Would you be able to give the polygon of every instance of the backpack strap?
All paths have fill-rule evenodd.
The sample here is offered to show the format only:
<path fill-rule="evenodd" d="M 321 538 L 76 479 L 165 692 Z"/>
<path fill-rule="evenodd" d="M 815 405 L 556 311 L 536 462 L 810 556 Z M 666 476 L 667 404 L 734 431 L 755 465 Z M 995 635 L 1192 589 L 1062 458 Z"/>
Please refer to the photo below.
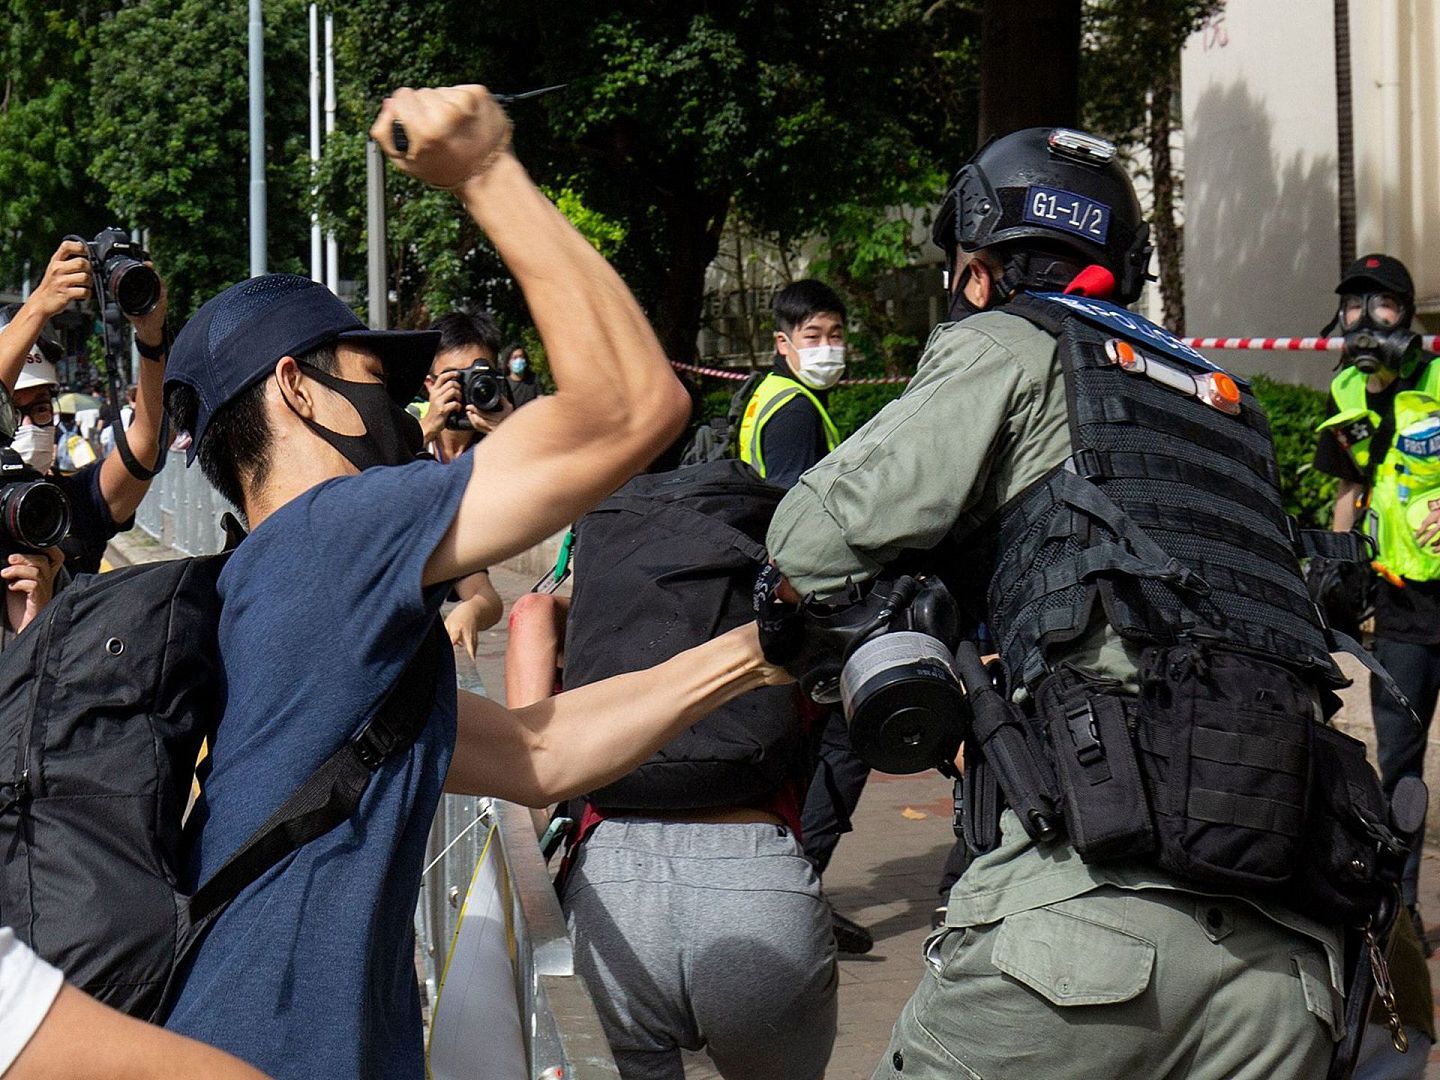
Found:
<path fill-rule="evenodd" d="M 440 674 L 442 649 L 448 646 L 437 618 L 416 653 L 386 695 L 375 715 L 355 736 L 333 753 L 189 899 L 190 926 L 198 929 L 219 915 L 242 891 L 287 856 L 348 820 L 357 808 L 374 772 L 387 760 L 410 747 L 428 721 L 433 707 L 435 685 Z"/>

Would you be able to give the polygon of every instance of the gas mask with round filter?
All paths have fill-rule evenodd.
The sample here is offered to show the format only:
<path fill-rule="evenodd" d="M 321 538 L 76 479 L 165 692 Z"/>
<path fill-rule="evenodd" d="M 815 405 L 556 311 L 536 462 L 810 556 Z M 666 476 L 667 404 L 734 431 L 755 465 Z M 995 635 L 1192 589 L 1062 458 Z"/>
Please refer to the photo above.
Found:
<path fill-rule="evenodd" d="M 954 651 L 959 642 L 959 615 L 952 596 L 938 578 L 905 576 L 889 581 L 876 581 L 866 592 L 856 585 L 836 603 L 805 602 L 805 644 L 801 660 L 790 668 L 797 673 L 803 691 L 819 703 L 841 703 L 855 752 L 870 766 L 885 773 L 909 774 L 951 763 L 969 722 L 969 706 L 955 668 Z"/>
<path fill-rule="evenodd" d="M 1341 362 L 1355 367 L 1366 374 L 1373 374 L 1383 369 L 1400 373 L 1406 357 L 1418 342 L 1419 336 L 1410 330 L 1411 312 L 1409 305 L 1393 293 L 1368 293 L 1342 295 L 1333 325 L 1339 326 L 1344 335 Z"/>

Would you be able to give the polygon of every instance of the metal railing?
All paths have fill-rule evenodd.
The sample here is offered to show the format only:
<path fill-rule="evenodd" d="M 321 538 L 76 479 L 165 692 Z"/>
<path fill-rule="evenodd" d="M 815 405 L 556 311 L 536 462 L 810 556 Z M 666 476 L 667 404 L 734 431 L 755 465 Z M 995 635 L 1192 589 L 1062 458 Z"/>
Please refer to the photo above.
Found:
<path fill-rule="evenodd" d="M 206 480 L 198 465 L 186 469 L 183 452 L 168 454 L 165 466 L 155 478 L 136 512 L 136 526 L 162 544 L 188 555 L 210 554 L 222 550 L 224 536 L 219 524 L 221 514 L 232 507 Z"/>
<path fill-rule="evenodd" d="M 504 915 L 511 941 L 513 986 L 520 1018 L 528 1076 L 533 1080 L 607 1080 L 619 1075 L 588 989 L 575 970 L 573 945 L 545 863 L 541 856 L 529 809 L 501 800 L 446 796 L 430 833 L 428 867 L 417 912 L 428 1002 L 435 1002 L 447 952 L 453 943 L 471 874 L 493 829 L 500 846 L 489 856 L 504 860 L 498 876 L 508 889 Z"/>

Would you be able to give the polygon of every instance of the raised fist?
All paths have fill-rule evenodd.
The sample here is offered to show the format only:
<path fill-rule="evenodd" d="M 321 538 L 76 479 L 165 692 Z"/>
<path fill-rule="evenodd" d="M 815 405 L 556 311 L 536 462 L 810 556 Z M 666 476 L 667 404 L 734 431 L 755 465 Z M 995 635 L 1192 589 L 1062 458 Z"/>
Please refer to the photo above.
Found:
<path fill-rule="evenodd" d="M 500 106 L 482 85 L 466 85 L 447 88 L 414 90 L 402 87 L 385 101 L 369 133 L 397 167 L 435 187 L 452 190 L 485 171 L 510 145 L 511 123 Z M 405 151 L 396 148 L 396 121 L 403 127 Z"/>

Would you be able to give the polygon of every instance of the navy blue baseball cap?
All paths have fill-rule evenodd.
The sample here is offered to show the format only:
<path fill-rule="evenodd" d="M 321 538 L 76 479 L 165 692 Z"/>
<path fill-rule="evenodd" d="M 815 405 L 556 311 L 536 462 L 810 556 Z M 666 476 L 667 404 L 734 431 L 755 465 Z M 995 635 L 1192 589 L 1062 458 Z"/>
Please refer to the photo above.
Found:
<path fill-rule="evenodd" d="M 166 366 L 166 386 L 179 382 L 194 388 L 199 401 L 186 462 L 192 464 L 209 422 L 218 410 L 272 371 L 282 356 L 299 356 L 329 343 L 349 342 L 375 352 L 382 360 L 387 388 L 395 402 L 405 406 L 419 393 L 438 347 L 440 333 L 431 331 L 384 331 L 367 329 L 350 308 L 320 283 L 299 275 L 271 274 L 240 281 L 205 303 L 176 336 Z"/>

